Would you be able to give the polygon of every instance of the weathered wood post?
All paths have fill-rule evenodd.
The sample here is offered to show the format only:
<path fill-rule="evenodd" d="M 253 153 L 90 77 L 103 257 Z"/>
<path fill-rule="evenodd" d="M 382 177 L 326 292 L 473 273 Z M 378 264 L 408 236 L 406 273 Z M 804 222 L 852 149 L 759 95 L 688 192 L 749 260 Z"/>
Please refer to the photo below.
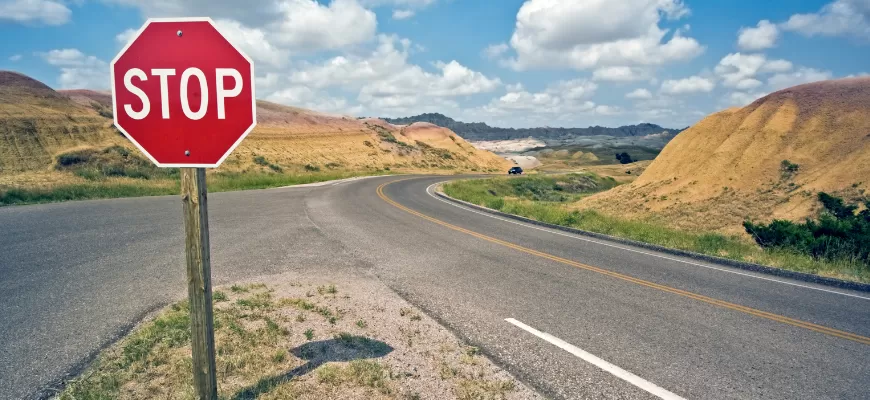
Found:
<path fill-rule="evenodd" d="M 190 310 L 194 384 L 198 398 L 204 400 L 217 399 L 217 392 L 212 297 L 206 179 L 204 168 L 182 168 L 181 191 L 185 232 L 187 271 Z"/>

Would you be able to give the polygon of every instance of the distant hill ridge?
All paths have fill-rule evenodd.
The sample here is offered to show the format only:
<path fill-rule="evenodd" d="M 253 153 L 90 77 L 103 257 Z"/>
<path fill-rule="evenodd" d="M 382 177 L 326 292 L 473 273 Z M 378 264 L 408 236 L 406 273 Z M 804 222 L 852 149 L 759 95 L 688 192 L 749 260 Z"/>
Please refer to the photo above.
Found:
<path fill-rule="evenodd" d="M 439 113 L 425 113 L 420 115 L 402 118 L 382 118 L 390 123 L 398 125 L 407 125 L 416 122 L 426 122 L 450 129 L 468 140 L 501 140 L 531 137 L 546 139 L 553 139 L 568 136 L 593 136 L 597 135 L 621 137 L 636 136 L 643 136 L 665 132 L 675 135 L 685 129 L 676 129 L 664 128 L 656 124 L 644 123 L 613 128 L 597 126 L 585 128 L 557 128 L 549 127 L 527 128 L 507 128 L 493 127 L 481 122 L 469 123 L 458 121 Z"/>

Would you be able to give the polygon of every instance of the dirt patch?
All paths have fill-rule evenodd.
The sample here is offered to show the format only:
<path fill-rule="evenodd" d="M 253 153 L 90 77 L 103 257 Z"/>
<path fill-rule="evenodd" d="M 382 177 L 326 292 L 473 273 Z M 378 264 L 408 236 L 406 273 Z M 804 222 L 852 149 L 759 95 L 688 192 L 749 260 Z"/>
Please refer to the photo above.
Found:
<path fill-rule="evenodd" d="M 269 286 L 255 282 L 215 288 L 215 321 L 217 365 L 220 397 L 234 399 L 334 398 L 341 399 L 534 399 L 542 397 L 496 366 L 475 348 L 464 344 L 444 328 L 377 282 L 364 279 L 329 281 L 301 281 L 293 273 L 269 278 Z M 143 323 L 126 338 L 102 354 L 95 365 L 67 387 L 60 399 L 87 398 L 189 398 L 192 394 L 187 310 L 184 302 L 170 307 L 152 320 Z"/>

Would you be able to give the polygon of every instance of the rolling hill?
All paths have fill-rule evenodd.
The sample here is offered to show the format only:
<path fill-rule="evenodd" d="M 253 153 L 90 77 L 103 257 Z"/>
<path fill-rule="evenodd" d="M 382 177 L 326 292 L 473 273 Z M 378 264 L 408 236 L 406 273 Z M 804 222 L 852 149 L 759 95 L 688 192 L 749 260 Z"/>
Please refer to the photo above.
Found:
<path fill-rule="evenodd" d="M 484 123 L 466 123 L 458 121 L 438 113 L 426 113 L 420 115 L 402 118 L 383 118 L 384 120 L 394 124 L 409 124 L 417 122 L 426 122 L 450 129 L 469 141 L 484 141 L 518 139 L 530 137 L 541 139 L 557 139 L 572 136 L 602 136 L 625 137 L 644 136 L 663 133 L 678 134 L 682 129 L 671 129 L 648 123 L 611 128 L 596 126 L 585 128 L 555 128 L 549 127 L 527 128 L 508 128 L 492 127 Z"/>
<path fill-rule="evenodd" d="M 615 214 L 659 219 L 672 226 L 694 229 L 714 229 L 727 232 L 743 231 L 739 224 L 746 219 L 768 221 L 774 218 L 797 220 L 816 214 L 819 209 L 816 192 L 825 191 L 854 201 L 865 196 L 870 184 L 870 77 L 817 82 L 793 87 L 770 94 L 743 108 L 733 108 L 712 114 L 675 137 L 637 180 L 631 184 L 585 199 L 578 205 L 582 208 L 592 208 Z"/>
<path fill-rule="evenodd" d="M 504 159 L 489 152 L 476 149 L 451 131 L 424 124 L 397 126 L 378 119 L 359 119 L 347 116 L 325 114 L 309 110 L 258 101 L 258 126 L 224 163 L 218 171 L 276 173 L 326 170 L 359 171 L 451 172 L 456 171 L 485 172 L 506 170 L 510 164 Z M 0 71 L 0 185 L 12 186 L 53 182 L 73 182 L 82 178 L 56 169 L 58 156 L 73 151 L 97 151 L 115 146 L 136 150 L 113 126 L 110 93 L 85 90 L 56 91 L 36 80 L 15 72 Z"/>

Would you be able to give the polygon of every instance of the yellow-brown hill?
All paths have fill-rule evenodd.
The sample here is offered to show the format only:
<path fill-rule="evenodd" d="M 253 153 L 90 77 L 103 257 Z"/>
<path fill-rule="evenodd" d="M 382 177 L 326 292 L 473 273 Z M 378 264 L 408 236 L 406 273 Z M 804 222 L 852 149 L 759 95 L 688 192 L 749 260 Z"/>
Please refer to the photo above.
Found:
<path fill-rule="evenodd" d="M 728 109 L 711 115 L 677 136 L 634 183 L 586 199 L 578 205 L 583 208 L 596 208 L 611 214 L 639 217 L 653 217 L 676 227 L 695 229 L 713 229 L 728 232 L 739 232 L 741 222 L 748 218 L 767 221 L 775 218 L 797 220 L 816 214 L 819 209 L 816 193 L 820 191 L 835 193 L 851 200 L 861 198 L 870 184 L 870 78 L 849 78 L 806 84 L 775 92 L 745 107 Z"/>
<path fill-rule="evenodd" d="M 507 161 L 487 151 L 478 150 L 449 130 L 417 124 L 406 127 L 392 125 L 380 120 L 360 120 L 353 117 L 327 114 L 262 101 L 258 101 L 258 126 L 224 163 L 219 170 L 234 171 L 272 172 L 270 165 L 285 172 L 333 169 L 350 171 L 385 170 L 411 172 L 502 171 L 511 167 Z M 135 149 L 112 125 L 111 97 L 109 93 L 86 90 L 56 91 L 38 81 L 19 73 L 0 71 L 0 185 L 20 185 L 75 181 L 81 178 L 57 171 L 55 167 L 57 156 L 70 151 L 84 149 L 101 149 L 116 145 Z"/>
<path fill-rule="evenodd" d="M 358 119 L 353 117 L 327 114 L 262 101 L 258 101 L 258 126 L 227 161 L 227 166 L 233 168 L 253 168 L 250 161 L 257 156 L 261 156 L 274 163 L 284 166 L 294 165 L 359 170 L 388 168 L 392 171 L 422 172 L 471 171 L 491 172 L 507 170 L 510 164 L 504 159 L 489 152 L 476 149 L 450 130 L 418 123 L 408 126 L 393 125 L 379 119 Z"/>
<path fill-rule="evenodd" d="M 57 92 L 40 82 L 21 74 L 10 72 L 0 71 L 0 175 L 32 170 L 49 168 L 54 162 L 54 157 L 59 153 L 82 146 L 107 146 L 127 142 L 112 127 L 112 123 L 105 115 L 101 116 L 96 109 L 82 106 L 65 95 Z"/>

